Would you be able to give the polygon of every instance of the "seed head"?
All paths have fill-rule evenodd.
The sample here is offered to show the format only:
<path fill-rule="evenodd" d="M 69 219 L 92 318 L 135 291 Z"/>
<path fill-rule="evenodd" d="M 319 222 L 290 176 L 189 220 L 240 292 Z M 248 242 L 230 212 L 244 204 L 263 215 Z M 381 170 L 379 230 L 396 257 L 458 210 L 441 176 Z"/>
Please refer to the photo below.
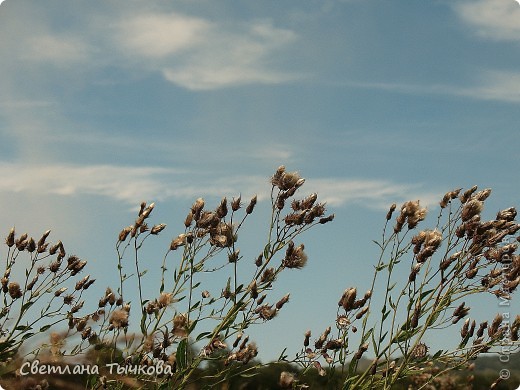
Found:
<path fill-rule="evenodd" d="M 280 310 L 284 305 L 286 303 L 290 300 L 289 299 L 290 294 L 286 294 L 285 296 L 276 303 L 276 309 Z"/>
<path fill-rule="evenodd" d="M 282 264 L 284 267 L 292 269 L 293 268 L 301 269 L 306 265 L 308 258 L 304 251 L 304 244 L 300 244 L 298 247 L 294 247 L 294 243 L 291 241 L 286 251 L 286 255 L 282 262 Z"/>
<path fill-rule="evenodd" d="M 510 208 L 504 210 L 498 211 L 496 220 L 512 221 L 514 220 L 517 214 L 517 212 L 515 208 L 514 207 L 510 207 Z"/>
<path fill-rule="evenodd" d="M 8 286 L 8 290 L 9 294 L 13 300 L 22 297 L 23 294 L 20 288 L 20 285 L 16 282 L 10 282 Z"/>
<path fill-rule="evenodd" d="M 13 226 L 10 230 L 10 231 L 5 240 L 6 244 L 9 248 L 13 246 L 15 243 L 15 229 Z"/>
<path fill-rule="evenodd" d="M 471 219 L 473 217 L 477 215 L 482 211 L 483 207 L 483 202 L 480 201 L 476 199 L 472 199 L 465 203 L 465 204 L 462 210 L 461 217 L 462 221 L 467 221 Z"/>
<path fill-rule="evenodd" d="M 257 202 L 257 195 L 255 195 L 250 201 L 250 202 L 246 208 L 246 214 L 250 214 L 252 213 Z"/>
<path fill-rule="evenodd" d="M 280 375 L 279 384 L 281 388 L 288 389 L 292 389 L 295 382 L 295 378 L 294 374 L 291 373 L 286 371 L 282 371 Z"/>
<path fill-rule="evenodd" d="M 150 232 L 152 235 L 156 235 L 161 232 L 161 231 L 165 229 L 166 225 L 167 224 L 160 223 L 162 224 L 154 225 L 150 231 Z"/>
<path fill-rule="evenodd" d="M 109 321 L 111 325 L 115 328 L 119 329 L 120 328 L 126 328 L 128 325 L 128 319 L 129 315 L 127 311 L 123 309 L 116 309 L 112 314 Z"/>

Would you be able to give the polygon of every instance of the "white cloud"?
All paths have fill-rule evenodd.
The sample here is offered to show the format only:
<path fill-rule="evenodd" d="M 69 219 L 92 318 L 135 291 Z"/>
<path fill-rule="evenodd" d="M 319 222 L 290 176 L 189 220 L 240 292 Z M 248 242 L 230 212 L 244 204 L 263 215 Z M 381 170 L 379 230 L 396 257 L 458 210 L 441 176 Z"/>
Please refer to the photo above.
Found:
<path fill-rule="evenodd" d="M 490 39 L 520 41 L 520 7 L 517 1 L 513 0 L 473 0 L 468 2 L 459 3 L 455 6 L 455 10 L 462 20 L 476 28 L 476 32 L 479 36 Z"/>
<path fill-rule="evenodd" d="M 360 204 L 368 208 L 386 210 L 393 203 L 401 203 L 410 200 L 415 200 L 419 199 L 424 206 L 432 206 L 439 202 L 442 195 L 436 192 L 428 192 L 424 190 L 419 185 L 403 184 L 394 183 L 382 180 L 356 179 L 345 179 L 325 178 L 323 179 L 311 179 L 307 180 L 307 190 L 319 193 L 321 199 L 326 201 L 329 205 L 338 206 L 349 204 Z"/>
<path fill-rule="evenodd" d="M 202 196 L 209 197 L 233 196 L 241 193 L 246 198 L 257 193 L 260 199 L 268 199 L 270 192 L 268 176 L 248 175 L 226 176 L 222 177 L 201 175 L 185 170 L 154 167 L 132 167 L 105 165 L 78 166 L 74 165 L 32 165 L 11 163 L 0 165 L 0 193 L 21 192 L 37 195 L 41 194 L 65 196 L 98 195 L 125 202 L 133 206 L 143 200 L 149 201 L 164 200 L 171 198 L 192 199 Z M 309 179 L 305 186 L 305 192 L 318 192 L 321 200 L 332 206 L 340 206 L 348 204 L 359 204 L 365 207 L 385 210 L 391 203 L 419 199 L 426 205 L 431 205 L 437 202 L 441 196 L 437 193 L 431 193 L 421 190 L 420 185 L 398 184 L 380 180 L 333 178 Z"/>
<path fill-rule="evenodd" d="M 42 35 L 37 35 L 27 38 L 24 47 L 23 58 L 39 62 L 51 62 L 56 65 L 60 65 L 86 61 L 89 56 L 89 51 L 88 46 L 83 39 L 66 36 L 61 36 L 50 34 L 44 34 Z"/>
<path fill-rule="evenodd" d="M 271 59 L 295 41 L 297 37 L 293 31 L 275 27 L 268 21 L 254 21 L 250 23 L 236 23 L 227 25 L 210 22 L 200 18 L 194 18 L 176 13 L 164 14 L 149 14 L 129 17 L 116 23 L 114 37 L 116 46 L 125 49 L 123 55 L 152 71 L 160 70 L 167 81 L 191 90 L 208 90 L 225 87 L 256 83 L 265 84 L 274 84 L 294 80 L 301 75 L 277 70 Z"/>
<path fill-rule="evenodd" d="M 512 103 L 520 103 L 520 72 L 516 71 L 483 71 L 475 74 L 473 85 L 445 85 L 441 84 L 423 85 L 400 83 L 379 83 L 375 82 L 363 83 L 356 82 L 349 85 L 356 87 L 380 89 L 410 94 L 433 94 L 459 96 L 481 100 L 491 100 Z"/>
<path fill-rule="evenodd" d="M 178 52 L 179 50 L 188 48 L 194 45 L 201 44 L 211 30 L 211 24 L 202 19 L 190 17 L 174 13 L 168 14 L 150 14 L 140 15 L 119 21 L 116 26 L 117 39 L 130 53 L 152 58 L 159 58 L 171 55 Z"/>
<path fill-rule="evenodd" d="M 489 71 L 482 73 L 481 81 L 480 85 L 461 91 L 461 94 L 472 97 L 488 100 L 496 100 L 516 103 L 520 103 L 520 72 Z M 519 15 L 519 25 L 520 23 L 520 13 Z"/>

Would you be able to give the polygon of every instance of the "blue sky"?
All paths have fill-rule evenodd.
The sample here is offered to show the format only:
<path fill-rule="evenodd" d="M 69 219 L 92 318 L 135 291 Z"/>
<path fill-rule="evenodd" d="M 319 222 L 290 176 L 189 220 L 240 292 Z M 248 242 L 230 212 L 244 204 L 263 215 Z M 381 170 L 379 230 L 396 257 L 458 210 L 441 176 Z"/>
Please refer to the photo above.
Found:
<path fill-rule="evenodd" d="M 261 248 L 256 237 L 265 237 L 269 177 L 281 163 L 305 176 L 307 192 L 317 191 L 337 218 L 305 240 L 310 259 L 307 268 L 280 279 L 279 297 L 291 291 L 291 302 L 266 332 L 256 335 L 263 358 L 276 357 L 283 343 L 295 352 L 302 338 L 287 341 L 287 334 L 302 335 L 309 328 L 318 333 L 334 321 L 338 297 L 347 286 L 367 289 L 377 250 L 370 240 L 379 238 L 388 205 L 418 198 L 435 214 L 437 201 L 447 190 L 475 185 L 494 188 L 485 213 L 491 218 L 499 209 L 518 204 L 520 96 L 520 6 L 513 0 L 424 1 L 345 0 L 315 1 L 142 1 L 87 2 L 6 0 L 0 7 L 0 227 L 7 233 L 11 226 L 36 236 L 50 227 L 53 239 L 62 239 L 69 250 L 88 260 L 101 288 L 116 281 L 114 241 L 120 229 L 132 222 L 141 201 L 156 202 L 155 220 L 169 225 L 150 250 L 150 263 L 159 262 L 172 237 L 181 232 L 184 215 L 194 199 L 200 196 L 216 206 L 221 197 L 260 195 L 259 212 L 243 235 L 252 260 Z M 498 310 L 492 300 L 481 315 Z"/>

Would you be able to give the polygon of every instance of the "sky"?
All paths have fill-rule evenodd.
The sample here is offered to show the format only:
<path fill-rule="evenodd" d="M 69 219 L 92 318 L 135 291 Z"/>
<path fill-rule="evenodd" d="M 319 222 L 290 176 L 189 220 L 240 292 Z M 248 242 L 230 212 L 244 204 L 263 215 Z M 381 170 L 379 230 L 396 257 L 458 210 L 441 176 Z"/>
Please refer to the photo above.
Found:
<path fill-rule="evenodd" d="M 169 227 L 147 247 L 150 267 L 156 270 L 171 239 L 181 232 L 185 215 L 195 198 L 204 197 L 208 205 L 216 206 L 223 196 L 259 197 L 258 209 L 243 231 L 245 272 L 265 243 L 269 213 L 269 178 L 280 164 L 306 177 L 302 195 L 316 191 L 337 219 L 302 238 L 310 261 L 305 269 L 282 276 L 273 294 L 273 301 L 290 292 L 292 298 L 272 323 L 253 334 L 263 359 L 275 358 L 286 345 L 290 354 L 298 351 L 307 328 L 317 336 L 326 326 L 334 324 L 338 299 L 345 288 L 356 285 L 361 292 L 369 287 L 378 252 L 372 240 L 379 239 L 388 205 L 418 199 L 429 208 L 433 223 L 439 200 L 447 190 L 475 185 L 494 189 L 484 214 L 491 218 L 502 208 L 518 205 L 520 157 L 520 5 L 514 0 L 387 1 L 381 0 L 228 1 L 224 0 L 133 1 L 5 0 L 0 6 L 0 229 L 7 233 L 12 226 L 35 237 L 51 228 L 51 240 L 62 239 L 68 251 L 88 260 L 101 292 L 117 281 L 115 242 L 120 229 L 133 222 L 141 201 L 156 202 L 152 221 Z M 493 299 L 476 313 L 486 317 L 499 310 Z M 218 294 L 226 281 L 205 280 Z M 156 282 L 150 276 L 144 284 L 152 292 Z"/>

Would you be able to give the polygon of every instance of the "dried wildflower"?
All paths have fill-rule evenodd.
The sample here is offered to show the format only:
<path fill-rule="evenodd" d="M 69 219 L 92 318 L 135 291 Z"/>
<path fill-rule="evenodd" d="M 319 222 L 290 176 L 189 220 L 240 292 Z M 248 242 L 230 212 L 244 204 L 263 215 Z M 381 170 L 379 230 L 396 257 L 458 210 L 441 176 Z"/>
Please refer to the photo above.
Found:
<path fill-rule="evenodd" d="M 323 345 L 331 331 L 331 327 L 329 325 L 324 331 L 316 341 L 315 343 L 315 347 L 316 349 L 320 349 L 324 346 Z"/>
<path fill-rule="evenodd" d="M 462 318 L 466 316 L 469 313 L 470 309 L 470 308 L 465 306 L 465 302 L 464 302 L 458 306 L 455 310 L 453 314 L 454 319 L 453 317 L 452 323 L 455 324 Z"/>
<path fill-rule="evenodd" d="M 263 283 L 269 283 L 273 281 L 276 275 L 275 276 L 275 272 L 274 268 L 270 267 L 270 268 L 265 269 L 264 274 L 263 272 L 261 279 L 260 277 L 260 282 Z"/>
<path fill-rule="evenodd" d="M 257 202 L 257 195 L 255 195 L 250 201 L 250 202 L 246 208 L 246 214 L 250 214 L 252 213 Z"/>
<path fill-rule="evenodd" d="M 459 189 L 447 192 L 444 196 L 440 203 L 440 207 L 443 208 L 447 207 L 447 206 L 449 202 L 457 197 L 461 190 L 460 187 Z"/>
<path fill-rule="evenodd" d="M 38 279 L 38 275 L 36 275 L 28 285 L 27 283 L 26 290 L 31 291 L 36 283 L 37 283 Z"/>
<path fill-rule="evenodd" d="M 26 248 L 28 252 L 32 253 L 33 252 L 36 250 L 36 244 L 33 238 L 31 236 L 27 242 Z"/>
<path fill-rule="evenodd" d="M 418 301 L 415 306 L 414 310 L 410 324 L 411 329 L 413 329 L 417 328 L 419 321 L 421 313 L 422 306 L 420 301 Z"/>
<path fill-rule="evenodd" d="M 516 315 L 515 319 L 511 325 L 510 328 L 510 332 L 511 340 L 513 341 L 517 341 L 519 340 L 520 320 L 520 315 Z"/>
<path fill-rule="evenodd" d="M 427 208 L 421 208 L 419 201 L 408 201 L 402 205 L 400 214 L 396 219 L 396 224 L 394 228 L 394 232 L 399 233 L 407 220 L 408 224 L 408 228 L 411 229 L 415 228 L 419 222 L 423 220 L 426 216 L 427 212 Z"/>
<path fill-rule="evenodd" d="M 11 297 L 13 300 L 22 297 L 23 294 L 20 288 L 20 285 L 16 282 L 12 282 L 8 284 L 8 292 Z"/>
<path fill-rule="evenodd" d="M 10 248 L 15 244 L 15 229 L 14 227 L 10 229 L 10 231 L 5 240 L 6 245 Z"/>
<path fill-rule="evenodd" d="M 421 342 L 416 345 L 411 352 L 411 354 L 412 358 L 417 359 L 421 359 L 427 356 L 428 350 L 429 349 L 427 345 Z"/>
<path fill-rule="evenodd" d="M 462 210 L 461 217 L 462 221 L 467 221 L 471 219 L 473 217 L 477 215 L 482 211 L 483 207 L 483 202 L 476 199 L 469 200 L 471 201 L 466 202 Z"/>
<path fill-rule="evenodd" d="M 353 305 L 355 301 L 357 292 L 357 288 L 349 288 L 344 291 L 344 292 L 339 302 L 338 301 L 338 306 L 342 306 L 346 312 L 350 311 L 354 308 Z"/>
<path fill-rule="evenodd" d="M 256 279 L 253 279 L 249 286 L 249 290 L 252 298 L 255 299 L 258 297 L 258 292 L 257 283 Z"/>
<path fill-rule="evenodd" d="M 232 211 L 236 211 L 240 209 L 241 207 L 241 196 L 238 196 L 238 198 L 233 198 L 231 204 Z"/>
<path fill-rule="evenodd" d="M 81 302 L 72 307 L 70 311 L 72 314 L 76 313 L 83 307 L 84 303 L 84 301 L 81 301 Z"/>
<path fill-rule="evenodd" d="M 310 342 L 311 332 L 310 330 L 307 330 L 304 335 L 304 344 L 303 342 L 304 347 L 308 347 Z"/>
<path fill-rule="evenodd" d="M 281 388 L 292 389 L 295 382 L 295 378 L 294 374 L 291 373 L 286 371 L 284 371 L 280 373 L 279 384 Z"/>
<path fill-rule="evenodd" d="M 155 225 L 154 225 L 150 231 L 150 232 L 152 235 L 156 235 L 166 228 L 166 224 L 162 223 L 161 224 Z"/>
<path fill-rule="evenodd" d="M 408 280 L 411 283 L 415 282 L 417 276 L 420 270 L 421 266 L 421 264 L 425 259 L 424 260 L 418 256 L 417 258 L 418 264 L 414 264 L 411 269 Z"/>
<path fill-rule="evenodd" d="M 357 313 L 355 317 L 355 318 L 359 320 L 360 319 L 367 313 L 369 309 L 368 307 L 365 307 Z"/>
<path fill-rule="evenodd" d="M 361 345 L 356 353 L 355 352 L 354 358 L 358 360 L 361 359 L 362 355 L 368 350 L 368 343 L 367 345 L 366 343 Z"/>
<path fill-rule="evenodd" d="M 232 225 L 224 222 L 220 222 L 216 227 L 210 230 L 210 244 L 222 248 L 231 247 L 236 240 L 236 237 L 234 236 L 233 229 Z"/>
<path fill-rule="evenodd" d="M 173 301 L 173 294 L 171 293 L 164 293 L 163 291 L 157 300 L 159 307 L 160 308 L 164 308 L 170 305 Z"/>
<path fill-rule="evenodd" d="M 64 304 L 69 305 L 71 305 L 74 301 L 74 296 L 69 294 L 70 295 L 65 295 L 63 298 L 63 300 Z"/>
<path fill-rule="evenodd" d="M 54 295 L 57 297 L 58 297 L 64 292 L 67 290 L 67 287 L 63 287 L 55 291 Z"/>
<path fill-rule="evenodd" d="M 224 197 L 219 205 L 216 210 L 216 214 L 218 218 L 225 218 L 228 212 L 227 199 L 228 198 Z"/>
<path fill-rule="evenodd" d="M 502 324 L 503 320 L 503 316 L 500 313 L 496 315 L 491 324 L 488 328 L 488 336 L 491 338 L 496 337 L 498 333 L 499 329 Z"/>
<path fill-rule="evenodd" d="M 286 172 L 284 166 L 280 166 L 271 179 L 271 184 L 279 188 L 280 190 L 285 191 L 291 190 L 293 188 L 297 188 L 303 184 L 302 180 L 303 180 L 297 172 Z"/>
<path fill-rule="evenodd" d="M 112 328 L 125 328 L 129 325 L 128 320 L 129 315 L 127 311 L 123 309 L 116 309 L 112 314 L 109 321 Z"/>
<path fill-rule="evenodd" d="M 188 323 L 187 315 L 185 314 L 178 314 L 174 317 L 173 322 L 173 327 L 172 332 L 175 336 L 184 338 L 187 337 L 188 333 L 187 331 Z"/>
<path fill-rule="evenodd" d="M 145 310 L 148 315 L 150 315 L 155 314 L 159 312 L 159 309 L 157 301 L 151 301 L 147 303 Z"/>
<path fill-rule="evenodd" d="M 283 259 L 282 264 L 284 267 L 292 269 L 293 268 L 302 269 L 306 264 L 308 259 L 306 254 L 304 252 L 304 244 L 301 244 L 297 247 L 294 246 L 294 242 L 291 241 L 288 246 L 286 252 L 285 258 Z"/>
<path fill-rule="evenodd" d="M 329 340 L 325 345 L 323 349 L 326 350 L 338 350 L 342 348 L 344 344 L 344 343 L 342 339 L 336 339 L 332 340 Z"/>
<path fill-rule="evenodd" d="M 181 246 L 185 245 L 186 241 L 186 234 L 182 233 L 172 240 L 171 244 L 170 245 L 170 250 L 175 250 Z"/>
<path fill-rule="evenodd" d="M 466 203 L 471 197 L 473 193 L 477 190 L 478 187 L 476 185 L 467 190 L 459 196 L 459 198 L 462 204 Z"/>
<path fill-rule="evenodd" d="M 339 315 L 336 320 L 336 325 L 338 329 L 347 329 L 350 324 L 350 320 L 344 315 Z"/>
<path fill-rule="evenodd" d="M 517 214 L 517 212 L 515 208 L 514 207 L 510 207 L 510 208 L 499 211 L 496 218 L 497 220 L 512 221 L 514 220 Z"/>
<path fill-rule="evenodd" d="M 319 222 L 320 224 L 324 224 L 330 222 L 334 220 L 335 216 L 336 215 L 332 214 L 328 216 L 323 218 L 320 218 Z"/>
<path fill-rule="evenodd" d="M 290 300 L 289 299 L 290 294 L 286 294 L 285 296 L 276 303 L 276 309 L 280 310 L 284 305 L 286 303 Z"/>
<path fill-rule="evenodd" d="M 260 318 L 266 321 L 268 321 L 272 319 L 276 316 L 277 312 L 278 311 L 271 306 L 266 304 L 261 306 L 260 306 L 255 309 L 255 313 L 259 315 Z"/>
<path fill-rule="evenodd" d="M 81 281 L 76 282 L 75 289 L 76 290 L 81 290 L 90 278 L 90 274 L 79 280 Z"/>
<path fill-rule="evenodd" d="M 318 375 L 323 377 L 327 375 L 325 370 L 321 365 L 319 361 L 314 361 L 313 364 L 316 369 L 317 369 L 318 373 Z"/>
<path fill-rule="evenodd" d="M 394 202 L 390 207 L 388 213 L 387 211 L 386 220 L 389 221 L 392 217 L 392 215 L 396 208 L 396 204 Z"/>
<path fill-rule="evenodd" d="M 203 198 L 198 198 L 194 203 L 191 208 L 191 210 L 193 214 L 193 218 L 197 221 L 199 218 L 201 214 L 201 212 L 204 207 L 205 203 Z"/>

